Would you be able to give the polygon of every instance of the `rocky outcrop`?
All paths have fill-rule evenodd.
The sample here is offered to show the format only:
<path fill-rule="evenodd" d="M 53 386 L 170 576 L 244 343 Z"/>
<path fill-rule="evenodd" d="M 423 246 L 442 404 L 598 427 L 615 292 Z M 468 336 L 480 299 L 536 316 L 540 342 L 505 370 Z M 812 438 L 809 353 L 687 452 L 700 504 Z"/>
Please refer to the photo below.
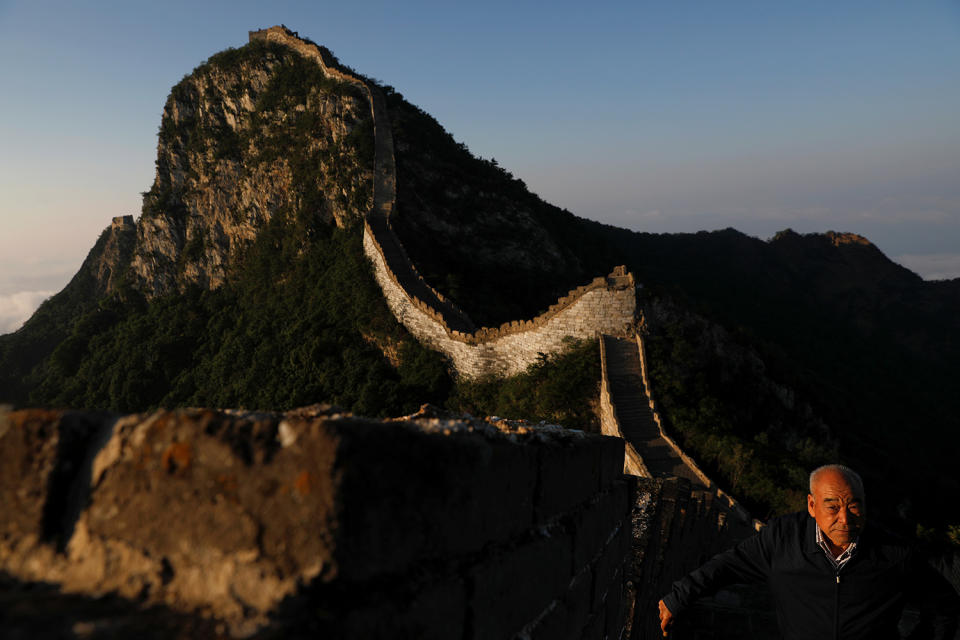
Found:
<path fill-rule="evenodd" d="M 371 124 L 366 97 L 352 85 L 327 76 L 285 47 L 263 42 L 253 42 L 242 49 L 226 51 L 210 59 L 174 87 L 164 109 L 159 133 L 156 182 L 144 196 L 143 214 L 137 227 L 137 241 L 131 264 L 137 287 L 150 298 L 191 286 L 213 289 L 222 285 L 233 267 L 260 232 L 275 218 L 331 222 L 344 226 L 355 223 L 370 205 L 371 137 L 363 129 Z"/>

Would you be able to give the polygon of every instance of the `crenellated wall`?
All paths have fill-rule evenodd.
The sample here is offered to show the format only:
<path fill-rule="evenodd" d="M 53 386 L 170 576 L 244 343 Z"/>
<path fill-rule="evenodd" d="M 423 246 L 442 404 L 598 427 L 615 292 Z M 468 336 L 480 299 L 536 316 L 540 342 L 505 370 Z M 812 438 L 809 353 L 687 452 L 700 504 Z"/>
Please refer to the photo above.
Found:
<path fill-rule="evenodd" d="M 302 39 L 284 27 L 276 26 L 249 34 L 250 39 L 281 43 L 318 62 L 328 76 L 362 86 L 370 100 L 375 130 L 374 206 L 364 220 L 364 250 L 373 265 L 375 276 L 395 317 L 421 342 L 447 355 L 459 375 L 469 378 L 491 375 L 512 375 L 523 371 L 543 354 L 555 353 L 563 349 L 568 339 L 593 338 L 602 333 L 626 335 L 631 331 L 636 311 L 636 298 L 634 277 L 620 266 L 607 278 L 599 278 L 572 291 L 533 320 L 507 323 L 498 328 L 477 328 L 465 313 L 424 281 L 409 258 L 391 225 L 396 199 L 396 175 L 394 145 L 384 97 L 375 85 L 338 67 L 326 50 Z"/>
<path fill-rule="evenodd" d="M 123 216 L 112 217 L 111 228 L 115 230 L 129 228 L 134 226 L 134 219 L 133 215 L 123 215 Z"/>
<path fill-rule="evenodd" d="M 637 333 L 635 337 L 640 358 L 642 379 L 650 409 L 653 419 L 659 430 L 659 435 L 682 462 L 703 484 L 712 493 L 729 509 L 733 511 L 743 522 L 752 523 L 753 529 L 758 530 L 763 526 L 763 522 L 753 518 L 739 502 L 723 490 L 702 471 L 693 459 L 684 452 L 665 430 L 654 399 L 648 376 L 648 368 L 645 348 L 641 334 Z"/>
<path fill-rule="evenodd" d="M 472 378 L 488 375 L 508 376 L 522 372 L 543 354 L 555 353 L 563 349 L 568 339 L 594 338 L 601 333 L 628 334 L 632 329 L 636 307 L 636 295 L 632 275 L 619 271 L 606 278 L 598 278 L 589 284 L 572 291 L 544 313 L 532 320 L 511 322 L 495 329 L 487 328 L 471 333 L 451 330 L 442 315 L 409 294 L 399 283 L 380 251 L 373 236 L 368 234 L 363 238 L 367 254 L 372 257 L 375 276 L 394 315 L 421 342 L 448 355 L 459 375 Z"/>

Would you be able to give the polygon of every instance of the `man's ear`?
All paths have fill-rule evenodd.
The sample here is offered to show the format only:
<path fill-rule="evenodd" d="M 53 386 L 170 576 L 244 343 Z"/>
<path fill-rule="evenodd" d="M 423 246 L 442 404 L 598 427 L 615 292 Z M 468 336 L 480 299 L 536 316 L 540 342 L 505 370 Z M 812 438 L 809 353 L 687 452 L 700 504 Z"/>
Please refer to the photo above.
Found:
<path fill-rule="evenodd" d="M 807 501 L 808 512 L 811 517 L 815 517 L 815 513 L 814 508 L 815 503 L 814 498 L 812 494 L 808 494 Z"/>

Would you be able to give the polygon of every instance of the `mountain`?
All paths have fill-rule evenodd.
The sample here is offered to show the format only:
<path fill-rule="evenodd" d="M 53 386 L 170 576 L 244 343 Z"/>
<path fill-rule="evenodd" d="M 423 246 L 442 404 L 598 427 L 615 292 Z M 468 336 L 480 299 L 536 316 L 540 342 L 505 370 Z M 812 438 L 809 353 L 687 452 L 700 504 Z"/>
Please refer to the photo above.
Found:
<path fill-rule="evenodd" d="M 157 405 L 242 406 L 256 408 L 305 405 L 323 397 L 366 414 L 397 413 L 443 397 L 450 379 L 440 358 L 418 346 L 392 319 L 360 250 L 359 224 L 371 201 L 372 127 L 368 102 L 355 86 L 328 79 L 315 63 L 280 45 L 257 42 L 215 55 L 176 85 L 167 100 L 159 130 L 155 182 L 144 195 L 142 212 L 134 227 L 108 228 L 69 287 L 42 306 L 20 331 L 0 341 L 2 399 L 15 403 L 134 410 Z M 123 252 L 107 251 L 119 241 Z M 107 260 L 113 270 L 98 267 Z"/>
<path fill-rule="evenodd" d="M 358 85 L 324 73 L 318 64 L 283 44 L 254 39 L 248 45 L 214 55 L 171 89 L 158 132 L 156 175 L 137 220 L 118 218 L 102 235 L 73 280 L 15 333 L 0 337 L 0 403 L 136 411 L 154 407 L 197 406 L 284 410 L 325 400 L 367 415 L 399 415 L 430 401 L 450 408 L 590 425 L 589 403 L 596 397 L 595 347 L 585 344 L 564 357 L 548 358 L 515 381 L 457 381 L 442 356 L 421 345 L 392 317 L 361 248 L 364 216 L 373 204 L 374 130 L 369 100 Z M 960 355 L 956 318 L 960 316 L 960 281 L 927 282 L 890 261 L 868 240 L 849 233 L 798 234 L 788 230 L 765 242 L 733 230 L 669 235 L 634 232 L 587 220 L 544 202 L 494 161 L 476 158 L 435 120 L 390 86 L 382 86 L 396 153 L 396 209 L 390 224 L 425 283 L 456 304 L 480 327 L 534 317 L 572 289 L 623 263 L 643 285 L 640 301 L 650 349 L 652 383 L 665 415 L 686 446 L 754 508 L 770 514 L 802 503 L 805 468 L 839 457 L 862 470 L 888 511 L 938 525 L 960 522 L 958 507 L 942 507 L 940 496 L 960 491 L 951 458 L 960 445 L 960 400 L 952 368 Z M 321 47 L 333 68 L 347 69 Z"/>

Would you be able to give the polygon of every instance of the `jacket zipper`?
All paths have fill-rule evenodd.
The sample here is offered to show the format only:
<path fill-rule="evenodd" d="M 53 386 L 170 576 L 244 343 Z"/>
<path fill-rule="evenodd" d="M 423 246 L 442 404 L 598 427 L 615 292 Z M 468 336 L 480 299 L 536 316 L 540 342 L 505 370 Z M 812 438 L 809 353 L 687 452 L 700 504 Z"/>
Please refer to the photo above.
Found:
<path fill-rule="evenodd" d="M 837 567 L 835 574 L 835 586 L 834 619 L 834 640 L 839 640 L 840 636 L 839 631 L 839 608 L 840 572 L 840 567 Z"/>

